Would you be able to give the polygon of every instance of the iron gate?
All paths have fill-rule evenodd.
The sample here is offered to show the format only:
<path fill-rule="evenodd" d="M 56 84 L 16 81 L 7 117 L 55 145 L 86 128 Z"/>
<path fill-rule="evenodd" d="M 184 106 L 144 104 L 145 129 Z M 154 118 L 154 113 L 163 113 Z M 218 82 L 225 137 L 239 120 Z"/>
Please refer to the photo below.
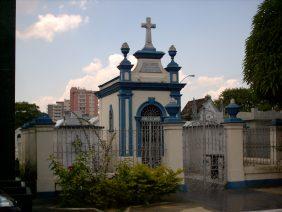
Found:
<path fill-rule="evenodd" d="M 222 188 L 226 182 L 226 151 L 225 134 L 223 126 L 213 121 L 201 121 L 192 121 L 185 124 L 183 132 L 184 162 L 184 168 L 185 182 L 190 190 L 206 190 L 218 188 Z"/>
<path fill-rule="evenodd" d="M 142 144 L 141 151 L 142 163 L 149 165 L 151 167 L 155 167 L 160 165 L 161 164 L 161 160 L 163 153 L 163 128 L 161 122 L 161 116 L 160 118 L 161 113 L 159 109 L 152 105 L 148 105 L 150 106 L 145 107 L 142 112 L 141 115 L 142 115 L 141 120 L 141 138 Z"/>

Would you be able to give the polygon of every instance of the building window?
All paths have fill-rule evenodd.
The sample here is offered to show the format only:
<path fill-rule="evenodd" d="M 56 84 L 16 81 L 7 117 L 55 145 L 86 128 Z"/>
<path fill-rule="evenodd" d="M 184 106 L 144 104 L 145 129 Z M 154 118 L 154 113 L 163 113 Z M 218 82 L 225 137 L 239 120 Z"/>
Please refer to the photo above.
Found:
<path fill-rule="evenodd" d="M 112 132 L 114 131 L 114 127 L 113 112 L 112 105 L 110 105 L 109 112 L 109 131 Z"/>

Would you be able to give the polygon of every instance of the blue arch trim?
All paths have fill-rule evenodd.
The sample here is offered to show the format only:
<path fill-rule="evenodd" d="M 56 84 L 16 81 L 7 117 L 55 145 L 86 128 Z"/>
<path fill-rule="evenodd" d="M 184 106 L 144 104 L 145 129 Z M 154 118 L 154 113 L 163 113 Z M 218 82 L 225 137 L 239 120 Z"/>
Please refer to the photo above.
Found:
<path fill-rule="evenodd" d="M 138 109 L 135 118 L 136 122 L 137 136 L 137 145 L 136 143 L 137 149 L 137 156 L 140 157 L 141 157 L 141 150 L 142 146 L 141 135 L 141 113 L 145 107 L 150 106 L 148 105 L 153 105 L 157 107 L 161 111 L 162 115 L 161 117 L 161 121 L 165 121 L 164 120 L 167 116 L 166 110 L 165 109 L 162 104 L 158 103 L 160 102 L 155 101 L 155 98 L 149 96 L 148 101 L 147 101 L 141 104 Z"/>
<path fill-rule="evenodd" d="M 149 96 L 148 101 L 145 102 L 140 105 L 137 111 L 136 116 L 137 117 L 141 117 L 141 113 L 144 108 L 150 105 L 153 105 L 157 107 L 161 110 L 162 114 L 162 118 L 167 116 L 166 111 L 164 107 L 159 102 L 155 101 L 155 98 L 154 97 L 150 97 Z"/>

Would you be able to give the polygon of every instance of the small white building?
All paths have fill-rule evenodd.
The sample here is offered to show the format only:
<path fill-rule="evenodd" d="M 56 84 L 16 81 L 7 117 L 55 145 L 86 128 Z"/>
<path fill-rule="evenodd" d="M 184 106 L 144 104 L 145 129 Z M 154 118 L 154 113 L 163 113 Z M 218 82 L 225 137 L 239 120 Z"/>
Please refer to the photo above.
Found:
<path fill-rule="evenodd" d="M 210 96 L 206 96 L 205 98 L 197 99 L 193 99 L 192 101 L 188 101 L 181 113 L 182 119 L 186 120 L 187 121 L 212 121 L 218 123 L 222 123 L 223 121 L 223 111 L 220 111 L 215 105 Z"/>
<path fill-rule="evenodd" d="M 37 176 L 34 176 L 36 180 L 36 192 L 47 192 L 54 191 L 55 189 L 54 177 L 52 172 L 49 168 L 50 163 L 48 160 L 49 156 L 53 153 L 53 149 L 54 141 L 58 138 L 54 127 L 54 124 L 51 119 L 47 114 L 45 114 L 23 125 L 20 133 L 18 137 L 18 157 L 20 165 L 22 168 Z"/>
<path fill-rule="evenodd" d="M 105 83 L 99 86 L 99 91 L 95 93 L 99 99 L 100 108 L 99 121 L 101 126 L 110 131 L 118 130 L 119 134 L 119 140 L 118 147 L 120 156 L 130 156 L 137 157 L 145 163 L 148 160 L 153 160 L 153 163 L 158 163 L 160 156 L 152 156 L 162 154 L 163 138 L 162 124 L 168 116 L 165 107 L 171 100 L 176 101 L 180 107 L 181 101 L 181 96 L 180 91 L 186 85 L 179 83 L 178 71 L 182 68 L 173 60 L 177 52 L 174 46 L 170 46 L 169 53 L 171 61 L 164 69 L 162 64 L 161 59 L 166 53 L 156 50 L 152 43 L 151 34 L 151 29 L 157 26 L 151 23 L 151 19 L 147 17 L 146 23 L 142 23 L 142 27 L 146 28 L 146 42 L 144 47 L 133 54 L 137 59 L 137 63 L 134 69 L 130 70 L 133 66 L 126 58 L 130 50 L 127 42 L 122 45 L 121 50 L 124 55 L 124 59 L 117 68 L 120 70 L 120 75 Z M 180 119 L 180 109 L 177 114 L 176 119 Z M 155 148 L 155 154 L 153 154 L 149 148 Z"/>

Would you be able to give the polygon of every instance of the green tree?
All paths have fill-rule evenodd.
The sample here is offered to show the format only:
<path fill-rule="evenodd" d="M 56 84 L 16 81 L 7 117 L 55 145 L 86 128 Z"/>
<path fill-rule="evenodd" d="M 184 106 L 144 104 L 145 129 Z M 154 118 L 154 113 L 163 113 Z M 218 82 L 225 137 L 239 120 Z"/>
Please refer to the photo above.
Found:
<path fill-rule="evenodd" d="M 223 106 L 227 106 L 230 102 L 231 99 L 234 98 L 237 104 L 241 106 L 241 111 L 250 111 L 252 107 L 256 107 L 260 110 L 269 110 L 271 109 L 271 105 L 263 101 L 258 99 L 252 90 L 248 88 L 233 88 L 231 89 L 226 89 L 220 94 L 219 99 L 214 101 L 216 106 L 220 108 L 223 103 Z"/>
<path fill-rule="evenodd" d="M 259 7 L 256 15 L 254 16 L 252 24 L 252 30 L 250 35 L 246 41 L 246 45 L 244 63 L 244 68 L 243 72 L 244 76 L 244 81 L 247 82 L 254 91 L 258 99 L 262 100 L 266 100 L 274 106 L 282 106 L 282 69 L 281 65 L 282 53 L 282 0 L 265 0 Z"/>
<path fill-rule="evenodd" d="M 32 120 L 33 119 L 37 117 L 41 114 L 41 112 L 36 104 L 31 104 L 27 102 L 16 102 L 15 105 L 15 128 L 17 128 L 21 126 L 25 123 Z"/>

